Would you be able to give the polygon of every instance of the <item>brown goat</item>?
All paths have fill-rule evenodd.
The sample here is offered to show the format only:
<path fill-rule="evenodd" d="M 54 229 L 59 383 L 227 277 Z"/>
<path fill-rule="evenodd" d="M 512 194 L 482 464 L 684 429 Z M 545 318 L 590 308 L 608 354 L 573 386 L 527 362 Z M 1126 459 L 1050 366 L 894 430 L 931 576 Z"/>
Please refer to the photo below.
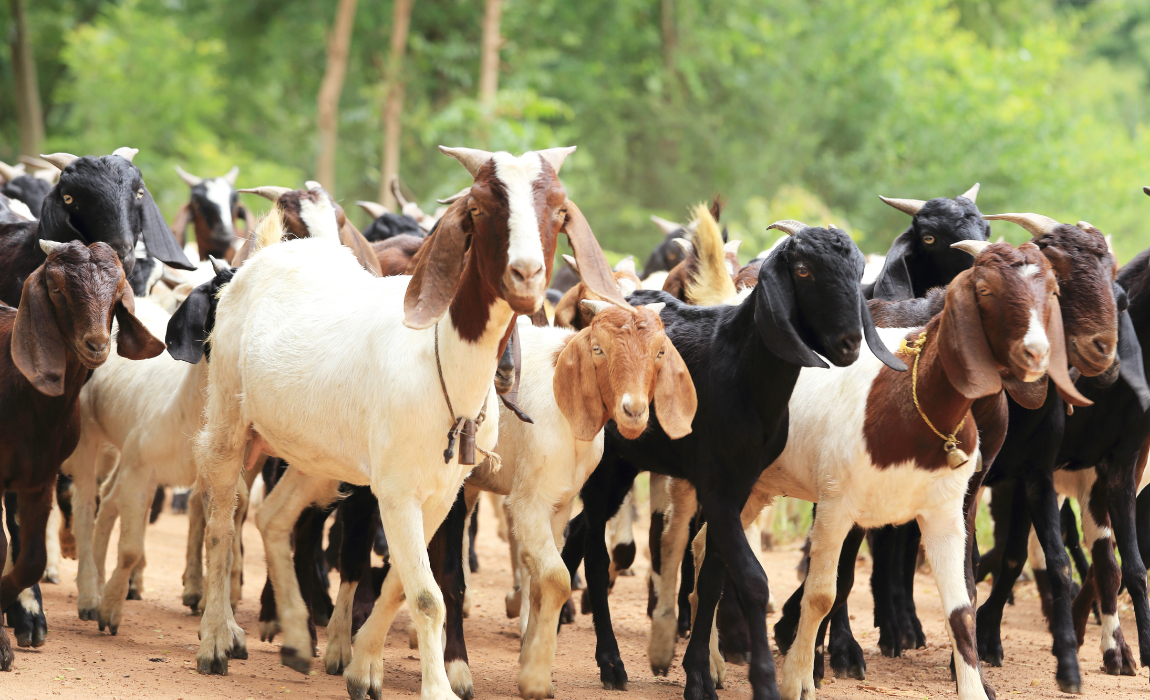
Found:
<path fill-rule="evenodd" d="M 384 240 L 373 242 L 371 246 L 377 257 L 381 268 L 381 276 L 391 276 L 408 274 L 414 257 L 426 239 L 422 237 L 409 234 L 400 234 Z"/>
<path fill-rule="evenodd" d="M 60 243 L 41 241 L 47 260 L 25 282 L 18 310 L 0 304 L 0 456 L 0 491 L 18 492 L 18 516 L 21 524 L 19 554 L 8 574 L 0 580 L 0 610 L 9 607 L 21 591 L 38 581 L 46 565 L 45 530 L 59 467 L 75 448 L 79 437 L 79 409 L 77 398 L 89 371 L 103 365 L 109 354 L 113 319 L 119 322 L 118 353 L 131 359 L 146 359 L 162 353 L 165 343 L 153 337 L 134 315 L 134 298 L 115 251 L 102 241 L 86 247 L 78 242 Z M 7 635 L 0 628 L 0 670 L 10 671 L 13 659 Z M 0 529 L 0 561 L 6 556 L 7 540 Z"/>
<path fill-rule="evenodd" d="M 593 312 L 582 306 L 582 300 L 603 301 L 586 284 L 581 281 L 566 291 L 555 307 L 553 323 L 556 327 L 562 327 L 581 330 L 589 325 Z M 613 273 L 616 285 L 624 298 L 642 286 L 636 273 L 633 258 L 619 264 Z M 573 257 L 564 255 L 564 257 L 571 269 L 578 273 L 578 266 Z"/>

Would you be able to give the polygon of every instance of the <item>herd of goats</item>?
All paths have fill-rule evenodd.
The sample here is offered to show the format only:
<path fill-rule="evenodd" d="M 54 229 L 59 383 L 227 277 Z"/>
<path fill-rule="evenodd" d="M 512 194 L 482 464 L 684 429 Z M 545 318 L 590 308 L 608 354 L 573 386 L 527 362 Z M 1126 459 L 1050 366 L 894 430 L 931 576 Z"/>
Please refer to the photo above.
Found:
<path fill-rule="evenodd" d="M 235 623 L 243 555 L 238 536 L 258 474 L 263 495 L 255 519 L 268 557 L 259 624 L 261 640 L 282 635 L 281 663 L 306 674 L 318 653 L 315 624 L 327 626 L 326 671 L 344 676 L 351 699 L 379 698 L 386 688 L 382 646 L 401 604 L 409 608 L 425 700 L 473 697 L 463 626 L 480 492 L 498 493 L 510 529 L 515 586 L 505 602 L 521 628 L 518 688 L 524 698 L 553 697 L 552 671 L 560 625 L 573 617 L 572 582 L 581 563 L 597 641 L 594 653 L 604 688 L 626 690 L 628 677 L 612 630 L 608 592 L 636 554 L 633 540 L 621 536 L 637 474 L 651 472 L 649 658 L 653 673 L 665 675 L 684 636 L 685 699 L 716 698 L 728 663 L 747 664 L 754 699 L 811 700 L 824 677 L 824 649 L 834 675 L 863 679 L 866 665 L 846 608 L 861 541 L 869 541 L 879 647 L 889 657 L 926 644 L 912 594 L 920 551 L 935 577 L 952 651 L 951 671 L 961 700 L 994 698 L 979 662 L 1002 665 L 1002 612 L 1028 558 L 1051 632 L 1060 690 L 1083 692 L 1077 654 L 1094 614 L 1107 673 L 1131 675 L 1150 662 L 1150 617 L 1144 561 L 1150 554 L 1150 500 L 1139 497 L 1150 444 L 1150 396 L 1141 344 L 1150 341 L 1150 249 L 1120 268 L 1105 235 L 1088 222 L 1062 223 L 1036 213 L 981 215 L 976 185 L 957 198 L 883 200 L 912 218 L 883 260 L 871 265 L 844 231 L 785 219 L 768 226 L 787 235 L 745 266 L 719 223 L 721 202 L 697 206 L 684 226 L 655 218 L 666 235 L 639 275 L 631 258 L 612 268 L 558 174 L 574 147 L 512 154 L 442 146 L 474 179 L 431 216 L 400 196 L 402 214 L 362 201 L 374 221 L 361 234 L 320 184 L 236 190 L 237 170 L 206 180 L 180 170 L 192 196 L 170 225 L 161 214 L 127 147 L 103 157 L 56 154 L 0 169 L 0 483 L 11 547 L 0 527 L 0 604 L 20 646 L 43 646 L 47 630 L 37 582 L 57 579 L 61 552 L 78 558 L 78 614 L 115 636 L 127 599 L 140 597 L 146 527 L 158 487 L 192 487 L 183 603 L 201 614 L 198 672 L 227 675 L 229 658 L 246 659 L 245 632 Z M 749 532 L 779 495 L 815 502 L 804 585 L 784 604 L 773 637 L 786 662 L 778 684 L 767 626 L 768 582 Z M 974 536 L 975 512 L 988 486 L 997 544 L 980 557 Z M 1134 603 L 1140 660 L 1125 640 L 1116 611 L 1121 586 Z M 1021 246 L 991 241 L 990 219 L 1013 222 L 1033 236 Z M 239 202 L 240 191 L 274 202 L 258 222 Z M 117 518 L 121 527 L 113 571 L 105 576 L 106 551 Z M 552 279 L 559 232 L 574 252 Z M 13 649 L 0 626 L 0 670 L 11 670 Z M 994 588 L 976 611 L 975 582 L 989 574 Z M 328 566 L 340 573 L 336 601 L 327 596 Z M 1083 543 L 1066 495 L 1080 504 Z M 324 551 L 325 520 L 336 519 Z"/>

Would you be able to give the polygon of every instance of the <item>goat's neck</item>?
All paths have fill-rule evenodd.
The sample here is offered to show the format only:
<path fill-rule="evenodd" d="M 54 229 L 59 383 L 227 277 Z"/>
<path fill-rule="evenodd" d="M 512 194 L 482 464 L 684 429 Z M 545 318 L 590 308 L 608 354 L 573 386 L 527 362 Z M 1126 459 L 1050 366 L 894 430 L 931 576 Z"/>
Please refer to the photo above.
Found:
<path fill-rule="evenodd" d="M 927 340 L 918 362 L 917 373 L 917 397 L 922 410 L 938 430 L 946 435 L 952 434 L 969 410 L 974 401 L 965 397 L 954 387 L 946 373 L 938 350 L 945 338 L 958 329 L 951 329 L 937 317 L 926 326 Z M 913 362 L 912 358 L 906 363 L 912 367 L 910 372 L 900 373 L 907 390 L 911 389 Z M 894 370 L 883 369 L 890 372 Z"/>
<path fill-rule="evenodd" d="M 495 296 L 481 280 L 472 255 L 448 314 L 438 324 L 440 362 L 448 394 L 457 417 L 476 418 L 491 387 L 501 350 L 501 343 L 514 316 L 510 304 Z"/>

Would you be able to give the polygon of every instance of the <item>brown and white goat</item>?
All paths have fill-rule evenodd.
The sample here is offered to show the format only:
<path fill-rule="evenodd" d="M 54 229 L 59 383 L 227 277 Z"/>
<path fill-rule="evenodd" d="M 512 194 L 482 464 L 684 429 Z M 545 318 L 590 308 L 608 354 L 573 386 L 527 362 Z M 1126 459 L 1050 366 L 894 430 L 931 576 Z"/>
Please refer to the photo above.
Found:
<path fill-rule="evenodd" d="M 239 167 L 233 167 L 223 176 L 212 178 L 202 178 L 187 172 L 176 165 L 177 174 L 191 189 L 189 202 L 179 208 L 171 228 L 182 245 L 186 245 L 186 229 L 190 222 L 193 226 L 199 260 L 206 261 L 210 255 L 230 262 L 236 253 L 237 240 L 242 241 L 246 236 L 238 237 L 235 224 L 242 219 L 250 233 L 254 225 L 254 221 L 248 209 L 240 202 L 235 185 L 239 172 Z"/>
<path fill-rule="evenodd" d="M 109 356 L 114 320 L 119 324 L 117 348 L 120 355 L 134 360 L 157 356 L 165 347 L 134 316 L 134 299 L 115 251 L 105 243 L 84 244 L 40 241 L 48 259 L 26 279 L 18 309 L 0 305 L 0 429 L 0 490 L 19 493 L 20 555 L 0 581 L 0 610 L 9 607 L 20 592 L 38 581 L 46 565 L 45 530 L 53 499 L 59 466 L 75 448 L 79 435 L 79 408 L 77 399 L 89 371 L 101 366 Z M 0 628 L 0 670 L 10 671 L 13 659 L 7 635 Z M 6 556 L 7 542 L 0 529 L 0 562 Z"/>

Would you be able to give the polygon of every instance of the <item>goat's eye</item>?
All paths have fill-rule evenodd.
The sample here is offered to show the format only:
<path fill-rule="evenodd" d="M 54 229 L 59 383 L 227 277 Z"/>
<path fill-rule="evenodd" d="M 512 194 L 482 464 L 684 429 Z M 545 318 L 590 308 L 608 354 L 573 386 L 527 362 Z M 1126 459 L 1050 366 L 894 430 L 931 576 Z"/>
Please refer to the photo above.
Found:
<path fill-rule="evenodd" d="M 472 216 L 476 216 L 480 214 L 481 212 L 479 208 L 477 207 L 472 207 L 468 210 Z"/>
<path fill-rule="evenodd" d="M 933 244 L 935 241 L 935 237 L 931 235 L 924 235 L 923 238 L 924 243 L 928 244 Z"/>
<path fill-rule="evenodd" d="M 61 291 L 60 289 L 56 287 L 50 287 L 50 292 L 54 294 L 58 294 L 62 292 Z"/>
<path fill-rule="evenodd" d="M 658 353 L 656 359 L 661 359 L 664 357 L 665 351 L 666 350 L 661 349 Z"/>
<path fill-rule="evenodd" d="M 140 188 L 139 190 L 138 188 L 136 195 L 136 199 L 138 200 L 143 198 L 145 192 L 145 188 Z"/>
<path fill-rule="evenodd" d="M 599 345 L 593 345 L 592 350 L 595 355 L 600 355 L 600 356 L 604 355 L 604 353 L 602 349 Z"/>
<path fill-rule="evenodd" d="M 64 194 L 63 196 L 63 200 L 66 204 L 70 204 L 73 202 L 73 198 L 69 195 L 68 194 Z"/>
<path fill-rule="evenodd" d="M 808 278 L 811 274 L 808 268 L 802 265 L 796 267 L 795 272 L 799 277 L 804 278 Z"/>
<path fill-rule="evenodd" d="M 991 290 L 988 288 L 983 287 L 978 289 L 978 294 L 981 296 L 987 296 L 991 295 Z"/>

